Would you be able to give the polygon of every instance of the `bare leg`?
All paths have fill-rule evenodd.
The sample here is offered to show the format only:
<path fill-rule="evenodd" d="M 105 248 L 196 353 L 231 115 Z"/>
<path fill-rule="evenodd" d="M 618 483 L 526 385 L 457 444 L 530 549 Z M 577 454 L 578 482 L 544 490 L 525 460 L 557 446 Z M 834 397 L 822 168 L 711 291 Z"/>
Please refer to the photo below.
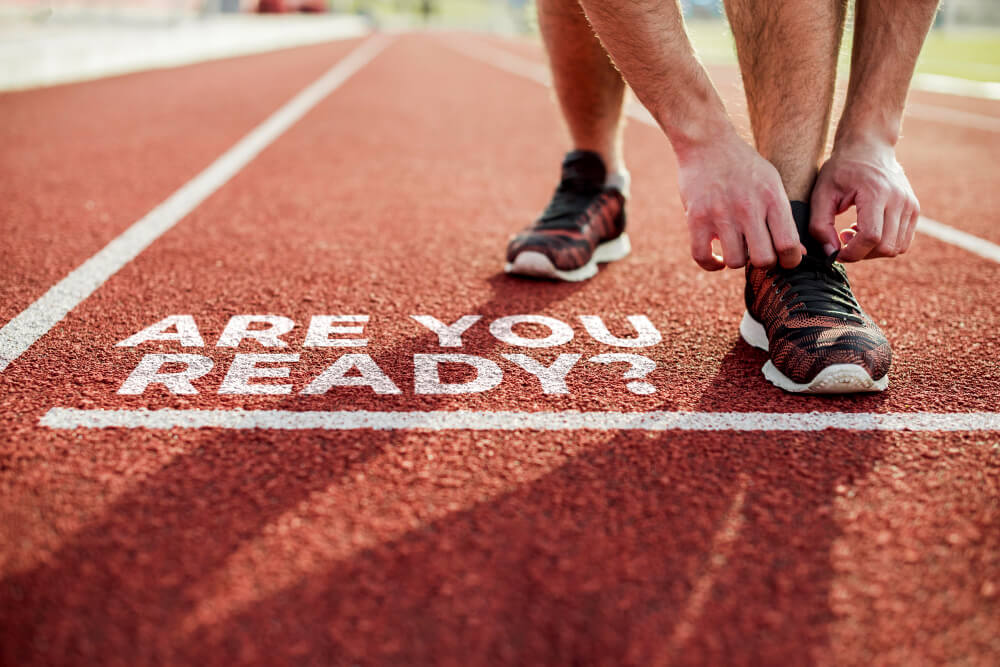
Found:
<path fill-rule="evenodd" d="M 601 155 L 610 174 L 623 169 L 622 148 L 623 108 L 625 84 L 588 22 L 578 0 L 538 0 L 538 16 L 540 29 L 548 53 L 556 94 L 575 149 L 594 151 Z"/>
<path fill-rule="evenodd" d="M 758 152 L 778 169 L 789 199 L 808 202 L 825 147 L 836 80 L 837 55 L 842 37 L 846 0 L 726 0 L 726 9 L 736 42 L 752 127 Z"/>

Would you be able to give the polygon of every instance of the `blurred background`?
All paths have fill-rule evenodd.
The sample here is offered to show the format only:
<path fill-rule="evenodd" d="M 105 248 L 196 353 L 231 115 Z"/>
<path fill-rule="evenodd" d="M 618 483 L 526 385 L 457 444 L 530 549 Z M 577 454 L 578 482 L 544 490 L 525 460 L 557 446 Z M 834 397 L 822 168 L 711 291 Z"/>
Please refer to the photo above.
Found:
<path fill-rule="evenodd" d="M 312 43 L 362 34 L 373 29 L 393 31 L 414 29 L 487 31 L 537 39 L 534 0 L 0 0 L 0 90 L 12 90 Z M 981 82 L 975 96 L 1000 97 L 1000 0 L 944 0 L 918 66 L 918 87 L 960 93 L 965 82 Z M 693 41 L 706 64 L 720 65 L 735 63 L 732 44 L 720 0 L 683 0 L 683 6 Z M 845 39 L 844 60 L 849 58 L 849 39 Z"/>

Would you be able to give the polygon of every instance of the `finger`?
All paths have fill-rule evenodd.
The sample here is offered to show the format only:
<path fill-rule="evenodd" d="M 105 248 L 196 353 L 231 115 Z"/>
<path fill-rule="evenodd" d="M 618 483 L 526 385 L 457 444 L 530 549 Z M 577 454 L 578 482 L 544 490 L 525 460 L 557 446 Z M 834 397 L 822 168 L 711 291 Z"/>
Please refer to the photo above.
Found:
<path fill-rule="evenodd" d="M 835 221 L 839 206 L 839 194 L 828 187 L 819 186 L 813 192 L 810 204 L 811 209 L 809 230 L 811 235 L 822 244 L 824 251 L 828 256 L 839 250 L 841 246 L 835 225 Z"/>
<path fill-rule="evenodd" d="M 839 233 L 839 237 L 842 244 L 846 246 L 857 234 L 857 230 L 856 225 L 853 225 L 849 228 L 844 230 Z"/>
<path fill-rule="evenodd" d="M 882 232 L 880 240 L 866 258 L 895 257 L 898 253 L 898 248 L 897 243 L 901 221 L 904 214 L 904 208 L 902 203 L 890 205 L 886 207 L 884 215 Z"/>
<path fill-rule="evenodd" d="M 910 248 L 919 219 L 919 208 L 915 208 L 909 212 L 909 216 L 905 225 L 901 225 L 898 244 L 900 254 L 905 252 Z"/>
<path fill-rule="evenodd" d="M 785 268 L 794 268 L 800 263 L 805 250 L 802 246 L 789 203 L 785 198 L 776 198 L 773 204 L 767 209 L 766 222 L 774 249 L 777 254 L 780 265 Z"/>
<path fill-rule="evenodd" d="M 696 263 L 702 268 L 708 271 L 716 271 L 725 268 L 725 264 L 722 257 L 713 253 L 712 246 L 712 242 L 715 237 L 713 230 L 708 225 L 699 225 L 691 228 L 691 254 Z"/>
<path fill-rule="evenodd" d="M 843 262 L 851 262 L 863 259 L 874 249 L 881 239 L 885 212 L 883 202 L 862 203 L 857 206 L 858 215 L 857 230 L 855 235 L 842 249 L 838 256 L 839 260 Z"/>
<path fill-rule="evenodd" d="M 746 265 L 747 261 L 747 255 L 744 237 L 734 225 L 727 223 L 722 223 L 717 226 L 717 230 L 718 236 L 722 249 L 725 265 L 732 269 L 740 268 Z"/>
<path fill-rule="evenodd" d="M 772 239 L 766 224 L 766 220 L 763 215 L 758 214 L 746 220 L 743 230 L 749 252 L 750 261 L 753 266 L 761 268 L 773 268 L 777 262 L 777 255 L 772 243 Z"/>

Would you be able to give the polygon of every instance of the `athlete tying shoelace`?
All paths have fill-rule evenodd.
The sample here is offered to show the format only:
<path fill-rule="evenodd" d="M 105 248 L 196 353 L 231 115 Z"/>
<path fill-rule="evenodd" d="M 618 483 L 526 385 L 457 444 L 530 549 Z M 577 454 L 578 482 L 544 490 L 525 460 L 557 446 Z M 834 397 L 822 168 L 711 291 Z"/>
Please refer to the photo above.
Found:
<path fill-rule="evenodd" d="M 786 391 L 820 393 L 878 391 L 886 388 L 892 351 L 884 335 L 855 299 L 843 263 L 897 255 L 909 249 L 920 207 L 895 154 L 906 97 L 915 64 L 937 7 L 937 0 L 917 0 L 901 5 L 891 0 L 856 0 L 852 63 L 846 100 L 829 158 L 821 165 L 831 118 L 838 57 L 847 7 L 847 0 L 728 0 L 725 5 L 735 40 L 756 149 L 739 137 L 713 85 L 688 41 L 678 3 L 658 0 L 538 0 L 538 14 L 557 96 L 574 147 L 563 160 L 562 177 L 551 202 L 536 222 L 509 241 L 505 269 L 512 274 L 576 281 L 595 276 L 598 264 L 623 258 L 631 250 L 625 226 L 630 177 L 623 160 L 622 141 L 626 80 L 666 134 L 679 160 L 679 191 L 686 210 L 692 257 L 703 269 L 746 268 L 746 312 L 738 330 L 746 341 L 770 353 L 764 377 Z M 854 206 L 858 223 L 838 234 L 834 217 Z M 717 239 L 723 254 L 712 253 Z"/>

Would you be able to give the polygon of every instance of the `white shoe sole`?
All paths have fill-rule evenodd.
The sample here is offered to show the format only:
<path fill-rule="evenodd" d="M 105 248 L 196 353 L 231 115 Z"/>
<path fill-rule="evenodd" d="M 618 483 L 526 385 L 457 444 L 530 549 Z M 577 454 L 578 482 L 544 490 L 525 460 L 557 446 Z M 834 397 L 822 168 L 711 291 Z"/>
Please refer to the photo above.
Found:
<path fill-rule="evenodd" d="M 812 381 L 804 384 L 795 382 L 779 371 L 774 365 L 769 359 L 762 369 L 765 378 L 774 385 L 786 391 L 796 393 L 837 394 L 884 391 L 888 385 L 888 375 L 874 381 L 864 368 L 855 364 L 834 364 L 820 371 Z M 739 328 L 741 336 L 750 346 L 766 351 L 770 350 L 764 327 L 745 311 Z"/>
<path fill-rule="evenodd" d="M 630 252 L 630 240 L 625 232 L 616 238 L 598 245 L 595 249 L 591 259 L 584 265 L 576 269 L 565 271 L 557 269 L 548 257 L 542 253 L 534 251 L 525 251 L 518 254 L 512 262 L 506 264 L 504 268 L 506 273 L 531 277 L 561 280 L 569 282 L 579 282 L 593 277 L 598 271 L 598 264 L 619 260 L 627 256 Z"/>

